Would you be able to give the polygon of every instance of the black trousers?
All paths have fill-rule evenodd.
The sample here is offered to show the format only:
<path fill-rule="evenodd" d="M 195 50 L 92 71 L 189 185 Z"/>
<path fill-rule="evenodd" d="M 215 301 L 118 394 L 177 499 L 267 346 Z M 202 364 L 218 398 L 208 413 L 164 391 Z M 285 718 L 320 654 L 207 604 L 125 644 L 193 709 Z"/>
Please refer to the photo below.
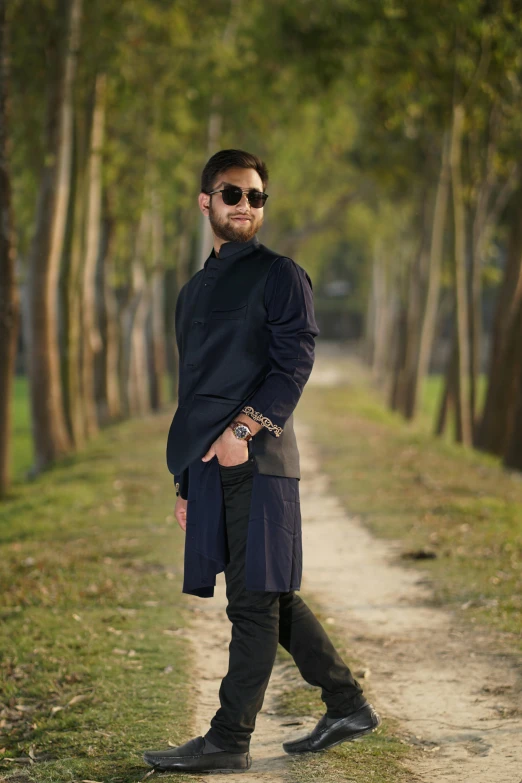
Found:
<path fill-rule="evenodd" d="M 342 717 L 365 703 L 361 687 L 338 654 L 322 626 L 303 600 L 294 591 L 282 593 L 245 590 L 244 586 L 246 546 L 253 473 L 253 463 L 251 458 L 246 462 L 232 467 L 220 466 L 221 481 L 223 486 L 229 559 L 225 572 L 228 617 L 232 624 L 232 635 L 229 651 L 229 668 L 219 690 L 220 707 L 211 721 L 211 727 L 206 736 L 214 745 L 231 752 L 244 752 L 248 750 L 257 715 L 261 708 L 274 663 L 278 644 L 282 645 L 292 656 L 302 676 L 307 683 L 320 688 L 329 717 Z"/>

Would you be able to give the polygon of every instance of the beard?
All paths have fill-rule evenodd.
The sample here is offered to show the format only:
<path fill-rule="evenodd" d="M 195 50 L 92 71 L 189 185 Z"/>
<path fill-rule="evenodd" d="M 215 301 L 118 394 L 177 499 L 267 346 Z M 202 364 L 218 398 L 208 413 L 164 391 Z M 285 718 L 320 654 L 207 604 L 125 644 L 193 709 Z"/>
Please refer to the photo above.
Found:
<path fill-rule="evenodd" d="M 230 217 L 220 218 L 210 204 L 209 215 L 209 220 L 214 234 L 222 240 L 229 242 L 247 242 L 256 234 L 261 227 L 263 222 L 263 216 L 257 219 L 251 216 L 251 220 L 243 225 L 235 225 Z"/>

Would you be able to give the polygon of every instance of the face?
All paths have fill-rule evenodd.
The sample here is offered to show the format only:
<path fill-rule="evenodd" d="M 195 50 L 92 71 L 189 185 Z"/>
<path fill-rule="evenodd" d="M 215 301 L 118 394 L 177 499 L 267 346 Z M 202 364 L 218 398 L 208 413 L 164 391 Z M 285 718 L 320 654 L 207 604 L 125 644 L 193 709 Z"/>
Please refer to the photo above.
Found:
<path fill-rule="evenodd" d="M 199 205 L 204 215 L 208 215 L 213 232 L 216 238 L 224 242 L 232 241 L 237 242 L 248 242 L 262 227 L 264 208 L 252 208 L 247 199 L 247 193 L 243 193 L 243 197 L 238 204 L 231 206 L 224 204 L 221 193 L 217 193 L 210 196 L 201 192 L 199 199 Z M 213 185 L 212 190 L 220 190 L 226 185 L 234 185 L 243 189 L 263 191 L 263 184 L 259 175 L 254 169 L 230 168 L 221 174 Z"/>

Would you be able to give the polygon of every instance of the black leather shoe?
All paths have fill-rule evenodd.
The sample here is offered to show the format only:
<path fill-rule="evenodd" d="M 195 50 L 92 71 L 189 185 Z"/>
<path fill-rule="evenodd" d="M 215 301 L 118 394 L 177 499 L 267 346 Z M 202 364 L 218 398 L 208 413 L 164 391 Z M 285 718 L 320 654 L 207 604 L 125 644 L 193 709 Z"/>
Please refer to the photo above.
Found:
<path fill-rule="evenodd" d="M 369 702 L 347 716 L 339 719 L 327 726 L 325 715 L 321 718 L 311 733 L 299 739 L 283 743 L 283 748 L 286 753 L 293 754 L 322 751 L 347 741 L 353 740 L 372 732 L 380 725 L 381 720 Z"/>
<path fill-rule="evenodd" d="M 143 758 L 146 763 L 158 770 L 200 772 L 236 772 L 249 769 L 251 765 L 251 757 L 249 752 L 241 753 L 233 753 L 225 751 L 204 754 L 203 749 L 205 745 L 204 737 L 199 736 L 178 747 L 157 751 L 149 750 L 144 752 Z"/>

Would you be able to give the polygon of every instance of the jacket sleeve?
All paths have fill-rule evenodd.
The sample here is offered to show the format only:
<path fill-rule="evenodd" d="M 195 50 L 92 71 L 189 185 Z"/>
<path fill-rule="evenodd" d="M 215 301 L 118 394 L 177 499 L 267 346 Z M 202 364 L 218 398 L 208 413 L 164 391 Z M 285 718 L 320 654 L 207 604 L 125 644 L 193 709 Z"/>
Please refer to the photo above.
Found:
<path fill-rule="evenodd" d="M 178 400 L 180 386 L 181 374 L 180 370 L 182 361 L 182 350 L 181 319 L 184 292 L 186 288 L 186 283 L 179 292 L 176 304 L 175 317 L 175 333 L 178 350 Z M 181 496 L 182 499 L 188 500 L 188 467 L 180 474 L 174 474 L 174 483 L 176 492 L 176 496 Z"/>
<path fill-rule="evenodd" d="M 285 423 L 294 410 L 312 370 L 315 356 L 315 338 L 319 333 L 314 314 L 312 282 L 305 270 L 289 258 L 280 258 L 271 268 L 265 287 L 265 305 L 267 309 L 267 325 L 270 333 L 269 344 L 269 359 L 270 369 L 262 384 L 246 402 L 241 411 L 262 425 L 276 438 L 282 434 Z"/>

